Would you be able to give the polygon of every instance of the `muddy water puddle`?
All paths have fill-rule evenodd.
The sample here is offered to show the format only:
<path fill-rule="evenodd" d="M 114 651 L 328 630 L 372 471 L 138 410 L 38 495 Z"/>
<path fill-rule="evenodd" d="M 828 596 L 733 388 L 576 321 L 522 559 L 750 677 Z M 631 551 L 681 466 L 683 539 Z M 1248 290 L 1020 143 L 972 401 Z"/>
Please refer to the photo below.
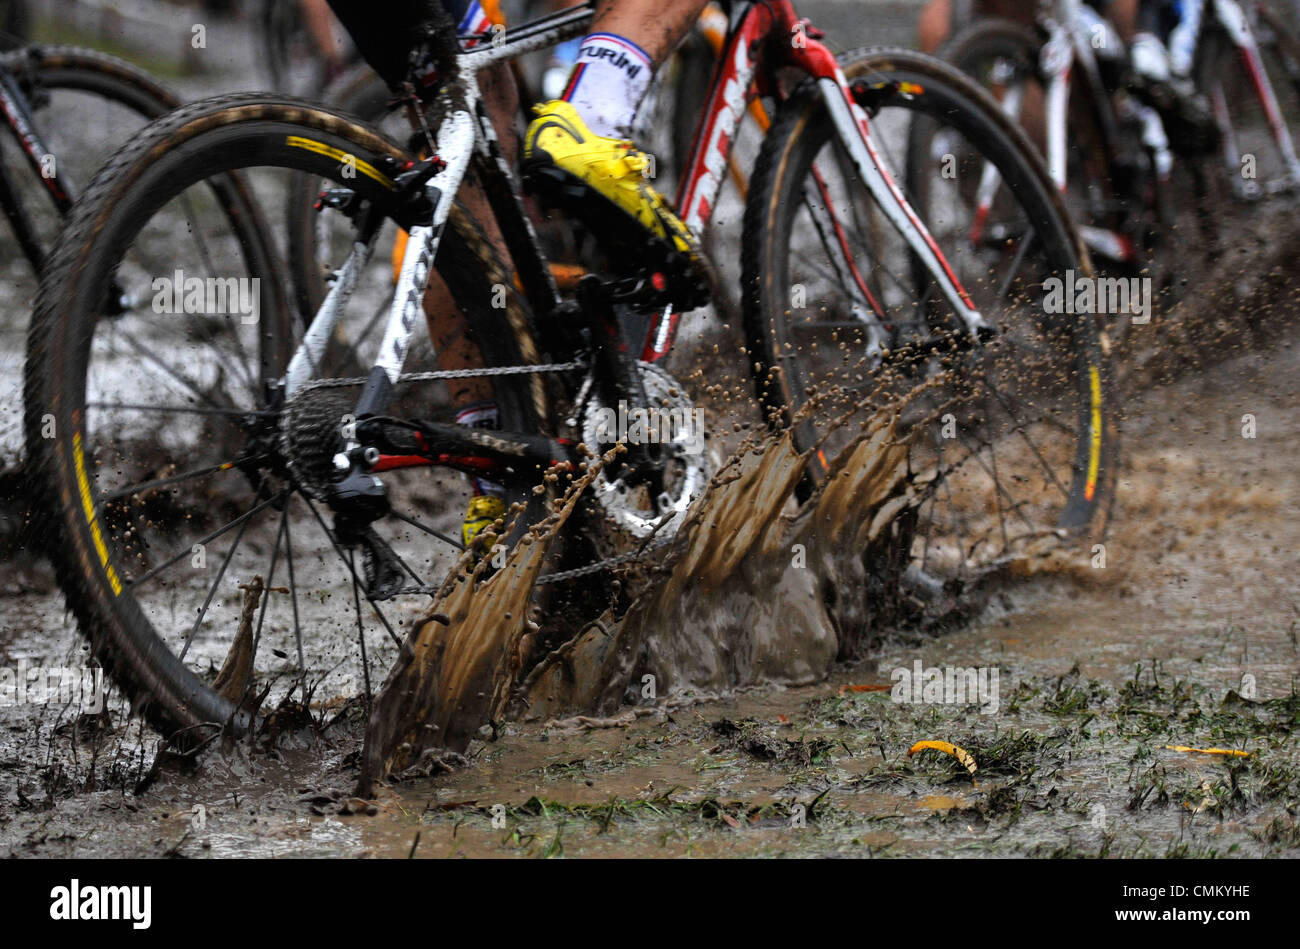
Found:
<path fill-rule="evenodd" d="M 591 728 L 575 720 L 508 724 L 494 741 L 475 740 L 450 772 L 379 788 L 370 801 L 353 801 L 362 725 L 345 721 L 321 739 L 302 736 L 277 750 L 212 749 L 191 766 L 167 765 L 140 796 L 131 792 L 152 764 L 157 736 L 118 724 L 96 770 L 88 760 L 93 743 L 48 714 L 0 708 L 0 842 L 14 854 L 318 855 L 439 856 L 1034 855 L 1297 855 L 1300 833 L 1292 813 L 1300 800 L 1299 701 L 1296 697 L 1300 486 L 1289 441 L 1299 403 L 1296 349 L 1283 345 L 1269 354 L 1244 356 L 1133 401 L 1126 428 L 1127 464 L 1101 568 L 1087 556 L 1066 571 L 1007 580 L 972 624 L 938 635 L 891 634 L 859 662 L 837 667 L 829 680 L 796 688 L 753 690 L 694 704 L 687 695 L 622 724 Z M 2 654 L 71 662 L 82 648 L 54 595 L 5 602 Z M 895 702 L 891 693 L 854 688 L 894 684 L 895 670 L 912 670 L 997 669 L 997 711 L 967 701 Z M 976 775 L 941 751 L 906 752 L 920 740 L 950 741 L 975 756 Z M 1239 435 L 1243 403 L 1258 419 L 1256 439 Z M 1169 750 L 1167 745 L 1250 752 L 1246 757 Z M 67 780 L 50 782 L 50 770 L 62 767 Z"/>

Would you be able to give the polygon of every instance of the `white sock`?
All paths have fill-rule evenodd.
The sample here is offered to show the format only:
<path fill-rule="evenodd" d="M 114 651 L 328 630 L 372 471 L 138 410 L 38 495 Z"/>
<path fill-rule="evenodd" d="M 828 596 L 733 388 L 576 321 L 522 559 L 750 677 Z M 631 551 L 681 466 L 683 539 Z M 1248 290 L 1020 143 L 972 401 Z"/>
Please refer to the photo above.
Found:
<path fill-rule="evenodd" d="M 592 132 L 603 137 L 628 138 L 638 106 L 648 88 L 652 74 L 650 57 L 635 43 L 611 33 L 595 33 L 584 38 L 572 73 L 562 98 L 572 104 Z"/>

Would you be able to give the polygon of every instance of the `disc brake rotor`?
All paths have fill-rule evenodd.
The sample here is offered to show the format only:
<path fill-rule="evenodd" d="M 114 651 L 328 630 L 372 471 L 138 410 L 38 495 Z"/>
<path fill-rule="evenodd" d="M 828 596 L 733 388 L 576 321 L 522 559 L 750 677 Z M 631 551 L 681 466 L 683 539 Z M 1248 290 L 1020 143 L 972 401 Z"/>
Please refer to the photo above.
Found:
<path fill-rule="evenodd" d="M 638 420 L 625 405 L 621 419 L 618 408 L 604 407 L 593 393 L 581 412 L 581 440 L 604 451 L 621 438 L 630 442 L 639 437 L 659 442 L 664 457 L 662 477 L 651 483 L 634 483 L 625 476 L 598 475 L 590 489 L 595 504 L 617 529 L 635 539 L 644 538 L 656 530 L 662 538 L 674 533 L 690 503 L 703 492 L 713 471 L 705 436 L 702 410 L 696 409 L 681 385 L 659 367 L 641 361 L 638 366 L 649 405 Z"/>

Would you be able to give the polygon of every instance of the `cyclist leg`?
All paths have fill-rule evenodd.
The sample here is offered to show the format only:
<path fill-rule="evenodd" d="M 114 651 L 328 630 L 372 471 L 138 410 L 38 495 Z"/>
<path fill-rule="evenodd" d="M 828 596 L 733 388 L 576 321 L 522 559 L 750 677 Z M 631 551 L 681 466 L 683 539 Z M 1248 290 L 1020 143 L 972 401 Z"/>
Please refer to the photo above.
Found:
<path fill-rule="evenodd" d="M 376 16 L 371 0 L 328 0 L 365 59 L 394 90 L 407 80 L 411 53 L 422 43 L 421 27 L 429 17 L 434 0 L 399 0 L 388 5 L 383 16 Z M 435 271 L 424 300 L 424 312 L 440 370 L 482 369 L 484 359 L 464 316 Z M 518 155 L 519 135 L 514 120 L 519 108 L 517 89 L 507 63 L 496 63 L 479 73 L 481 93 L 507 161 L 513 164 Z M 452 379 L 448 389 L 458 423 L 494 429 L 499 425 L 491 384 L 479 378 Z M 473 492 L 463 521 L 462 538 L 467 546 L 475 542 L 490 524 L 505 513 L 502 486 L 485 478 L 472 478 Z M 470 176 L 458 197 L 509 271 L 509 254 L 482 187 Z M 441 0 L 461 36 L 482 35 L 501 17 L 494 1 L 489 14 L 478 0 Z"/>
<path fill-rule="evenodd" d="M 924 52 L 933 53 L 944 44 L 952 33 L 953 0 L 929 0 L 918 17 L 917 31 L 918 37 L 918 47 Z"/>
<path fill-rule="evenodd" d="M 536 107 L 537 116 L 524 137 L 525 169 L 540 186 L 581 184 L 592 199 L 578 209 L 604 239 L 637 251 L 640 259 L 668 278 L 669 293 L 679 309 L 689 309 L 707 300 L 707 285 L 697 239 L 648 180 L 651 160 L 628 139 L 637 109 L 648 88 L 654 69 L 661 65 L 699 16 L 708 0 L 598 0 L 591 32 L 582 41 L 578 57 L 561 97 Z"/>

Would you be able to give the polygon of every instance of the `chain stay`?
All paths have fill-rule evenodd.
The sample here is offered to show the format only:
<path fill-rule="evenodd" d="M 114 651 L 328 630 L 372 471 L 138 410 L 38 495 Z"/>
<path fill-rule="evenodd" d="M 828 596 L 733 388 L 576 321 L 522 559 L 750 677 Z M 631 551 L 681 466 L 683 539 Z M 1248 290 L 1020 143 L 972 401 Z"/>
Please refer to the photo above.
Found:
<path fill-rule="evenodd" d="M 574 360 L 560 363 L 454 370 L 443 370 L 402 374 L 397 384 L 449 379 L 566 372 L 586 368 L 586 361 Z M 537 586 L 568 581 L 602 572 L 636 560 L 671 543 L 673 534 L 655 540 L 649 544 L 632 551 L 594 562 L 585 566 L 546 574 L 538 579 Z M 363 377 L 309 381 L 303 389 L 332 388 L 364 385 L 367 380 Z M 393 596 L 420 595 L 434 596 L 438 588 L 425 585 L 403 589 Z"/>

